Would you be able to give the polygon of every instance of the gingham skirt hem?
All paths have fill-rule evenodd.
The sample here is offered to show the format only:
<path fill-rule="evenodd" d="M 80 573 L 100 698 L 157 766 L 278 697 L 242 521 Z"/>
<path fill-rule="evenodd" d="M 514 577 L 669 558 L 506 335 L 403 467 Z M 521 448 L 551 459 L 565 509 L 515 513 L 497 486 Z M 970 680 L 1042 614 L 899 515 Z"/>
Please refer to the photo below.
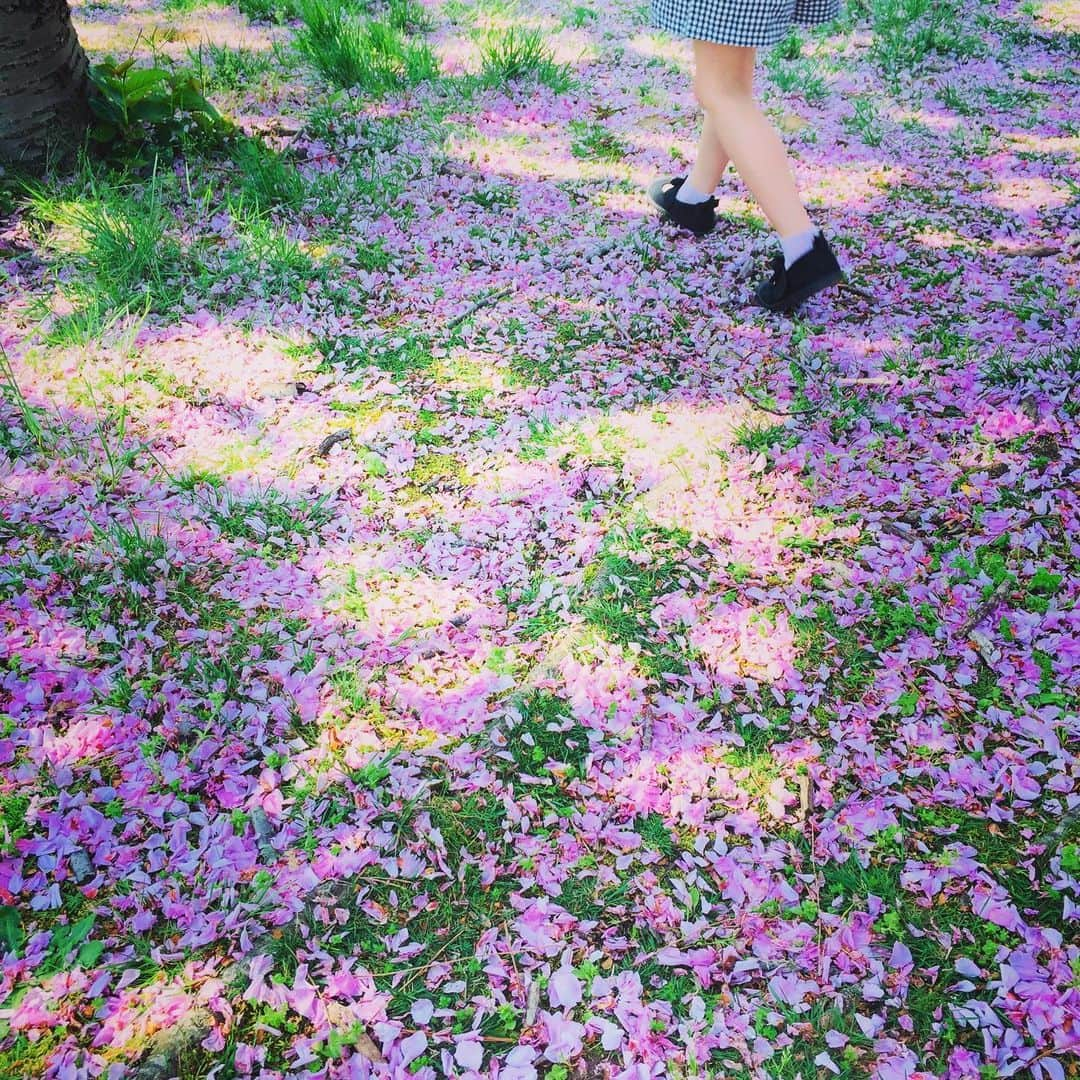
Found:
<path fill-rule="evenodd" d="M 657 28 L 682 38 L 736 46 L 753 47 L 769 47 L 783 40 L 794 25 L 817 25 L 831 21 L 839 15 L 840 0 L 652 0 L 652 24 Z"/>

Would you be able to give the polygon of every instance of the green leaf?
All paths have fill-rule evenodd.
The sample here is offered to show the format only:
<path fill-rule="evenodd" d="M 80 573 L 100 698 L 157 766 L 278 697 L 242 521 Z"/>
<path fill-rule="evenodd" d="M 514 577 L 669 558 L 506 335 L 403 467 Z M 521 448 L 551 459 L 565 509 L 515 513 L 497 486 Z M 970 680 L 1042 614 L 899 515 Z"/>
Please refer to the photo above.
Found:
<path fill-rule="evenodd" d="M 125 99 L 132 104 L 143 100 L 156 89 L 169 80 L 169 72 L 162 69 L 141 69 L 131 73 L 124 81 L 123 87 Z"/>
<path fill-rule="evenodd" d="M 0 940 L 6 951 L 19 953 L 23 942 L 24 936 L 18 911 L 14 907 L 0 906 Z"/>
<path fill-rule="evenodd" d="M 1051 572 L 1046 567 L 1038 567 L 1027 585 L 1030 592 L 1050 596 L 1056 595 L 1060 590 L 1063 579 L 1061 574 Z"/>
<path fill-rule="evenodd" d="M 50 950 L 57 960 L 61 960 L 69 953 L 81 944 L 89 936 L 95 921 L 95 916 L 91 914 L 67 926 L 58 927 L 54 932 L 50 945 Z"/>
<path fill-rule="evenodd" d="M 131 105 L 129 112 L 129 119 L 134 122 L 154 124 L 164 122 L 172 118 L 174 111 L 169 103 L 159 98 L 141 100 Z"/>
<path fill-rule="evenodd" d="M 101 940 L 92 940 L 84 943 L 79 950 L 77 958 L 77 963 L 84 968 L 91 968 L 96 964 L 102 953 L 105 946 L 105 942 Z"/>
<path fill-rule="evenodd" d="M 364 455 L 363 464 L 366 471 L 370 476 L 382 477 L 387 475 L 389 470 L 383 459 L 376 452 L 372 451 Z"/>
<path fill-rule="evenodd" d="M 89 132 L 90 136 L 94 141 L 104 143 L 110 143 L 116 140 L 118 136 L 118 129 L 115 125 L 107 123 L 97 123 L 92 126 Z"/>
<path fill-rule="evenodd" d="M 1061 869 L 1072 876 L 1080 872 L 1080 844 L 1075 843 L 1067 845 L 1062 849 L 1061 858 Z"/>
<path fill-rule="evenodd" d="M 115 99 L 110 95 L 96 95 L 90 98 L 90 109 L 96 117 L 111 124 L 120 124 L 124 121 L 125 111 L 122 99 Z"/>
<path fill-rule="evenodd" d="M 917 709 L 919 703 L 920 697 L 919 693 L 914 691 L 906 691 L 900 695 L 897 701 L 897 706 L 901 716 L 909 717 L 914 715 Z"/>

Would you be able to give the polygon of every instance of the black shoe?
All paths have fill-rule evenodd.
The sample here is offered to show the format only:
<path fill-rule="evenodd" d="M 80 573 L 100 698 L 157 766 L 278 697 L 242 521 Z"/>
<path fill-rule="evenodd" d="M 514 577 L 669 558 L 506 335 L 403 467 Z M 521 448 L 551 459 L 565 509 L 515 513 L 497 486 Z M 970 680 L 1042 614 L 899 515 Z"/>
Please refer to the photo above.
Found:
<path fill-rule="evenodd" d="M 820 291 L 843 281 L 844 275 L 827 241 L 819 232 L 815 237 L 812 249 L 786 269 L 783 254 L 773 257 L 771 277 L 760 282 L 755 289 L 755 300 L 761 306 L 773 311 L 785 311 L 793 309 Z"/>
<path fill-rule="evenodd" d="M 663 213 L 669 219 L 699 236 L 707 235 L 715 229 L 717 200 L 711 196 L 703 202 L 694 204 L 679 202 L 676 197 L 686 177 L 655 181 L 648 188 L 649 198 Z"/>

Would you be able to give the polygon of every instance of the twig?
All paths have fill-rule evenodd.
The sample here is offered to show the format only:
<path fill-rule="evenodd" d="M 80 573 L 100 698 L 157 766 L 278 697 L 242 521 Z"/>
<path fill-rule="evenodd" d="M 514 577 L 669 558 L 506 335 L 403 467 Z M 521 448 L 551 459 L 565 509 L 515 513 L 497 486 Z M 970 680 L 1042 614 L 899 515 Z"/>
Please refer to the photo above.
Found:
<path fill-rule="evenodd" d="M 974 645 L 976 650 L 983 661 L 992 672 L 995 667 L 995 663 L 998 658 L 994 656 L 993 648 L 993 644 L 988 636 L 977 630 L 973 630 L 970 635 L 970 639 Z"/>
<path fill-rule="evenodd" d="M 610 307 L 605 304 L 601 309 L 604 316 L 625 345 L 629 348 L 634 349 L 634 344 L 624 328 L 619 324 Z"/>
<path fill-rule="evenodd" d="M 326 457 L 335 445 L 351 440 L 352 434 L 349 429 L 341 429 L 326 436 L 320 443 L 315 452 L 314 456 L 319 458 Z"/>
<path fill-rule="evenodd" d="M 1061 253 L 1063 249 L 1059 246 L 1037 243 L 1014 249 L 1003 247 L 994 247 L 997 253 L 1006 257 L 1020 257 L 1039 258 L 1051 256 Z"/>
<path fill-rule="evenodd" d="M 809 772 L 798 774 L 799 800 L 799 821 L 806 827 L 813 809 L 813 788 L 812 779 Z"/>
<path fill-rule="evenodd" d="M 888 376 L 880 376 L 841 378 L 835 380 L 835 385 L 842 387 L 863 386 L 894 386 L 896 381 Z"/>
<path fill-rule="evenodd" d="M 875 301 L 874 295 L 870 292 L 849 282 L 845 281 L 840 283 L 838 287 L 843 291 L 849 292 L 871 302 Z"/>
<path fill-rule="evenodd" d="M 794 417 L 810 415 L 819 411 L 822 406 L 818 405 L 812 406 L 808 408 L 788 411 L 779 410 L 765 405 L 740 388 L 736 388 L 736 393 L 757 408 L 772 415 L 783 417 Z"/>
<path fill-rule="evenodd" d="M 1014 584 L 1012 577 L 1006 577 L 996 585 L 990 595 L 978 605 L 961 627 L 957 631 L 958 636 L 965 637 L 981 622 L 990 614 L 1000 601 L 1004 600 Z"/>
<path fill-rule="evenodd" d="M 477 299 L 464 310 L 445 324 L 447 330 L 451 330 L 460 325 L 479 310 L 508 296 L 514 291 L 513 286 L 507 286 L 501 289 L 494 290 Z"/>
<path fill-rule="evenodd" d="M 529 1028 L 535 1022 L 539 1006 L 540 989 L 539 982 L 535 980 L 530 984 L 527 996 L 526 1010 L 523 1025 L 525 1028 Z"/>

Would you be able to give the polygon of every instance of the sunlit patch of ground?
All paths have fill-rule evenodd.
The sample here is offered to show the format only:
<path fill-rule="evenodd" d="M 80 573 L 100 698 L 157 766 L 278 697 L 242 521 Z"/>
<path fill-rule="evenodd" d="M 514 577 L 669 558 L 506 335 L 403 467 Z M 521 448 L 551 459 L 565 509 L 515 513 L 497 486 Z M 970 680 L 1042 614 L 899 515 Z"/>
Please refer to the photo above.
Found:
<path fill-rule="evenodd" d="M 202 40 L 206 93 L 261 143 L 188 144 L 111 172 L 99 161 L 6 200 L 0 260 L 0 955 L 0 1075 L 133 1071 L 157 1052 L 168 1075 L 355 1075 L 678 1076 L 1065 1076 L 1075 1067 L 1078 878 L 1076 498 L 1075 252 L 1067 155 L 1076 140 L 1059 33 L 1028 7 L 931 9 L 919 34 L 886 2 L 786 40 L 763 60 L 759 82 L 815 216 L 838 241 L 855 288 L 819 297 L 794 318 L 768 317 L 744 304 L 774 241 L 735 175 L 723 179 L 718 231 L 701 241 L 654 222 L 642 185 L 683 170 L 698 137 L 687 47 L 643 28 L 640 6 L 449 0 L 396 16 L 409 43 L 433 45 L 445 77 L 377 97 L 338 88 L 294 42 L 298 23 L 249 23 L 221 5 L 178 14 L 154 2 L 74 5 L 89 49 L 194 66 Z M 530 27 L 541 31 L 512 77 L 484 71 Z"/>
<path fill-rule="evenodd" d="M 90 54 L 111 55 L 119 59 L 133 56 L 144 59 L 162 55 L 174 60 L 187 60 L 189 50 L 197 50 L 201 44 L 266 52 L 273 49 L 275 41 L 286 40 L 281 30 L 261 24 L 254 24 L 230 7 L 212 5 L 187 12 L 161 12 L 154 3 L 146 3 L 133 10 L 134 4 L 123 4 L 123 10 L 107 8 L 88 11 L 86 20 L 79 23 L 80 39 Z M 72 8 L 78 18 L 81 13 L 77 2 Z"/>

